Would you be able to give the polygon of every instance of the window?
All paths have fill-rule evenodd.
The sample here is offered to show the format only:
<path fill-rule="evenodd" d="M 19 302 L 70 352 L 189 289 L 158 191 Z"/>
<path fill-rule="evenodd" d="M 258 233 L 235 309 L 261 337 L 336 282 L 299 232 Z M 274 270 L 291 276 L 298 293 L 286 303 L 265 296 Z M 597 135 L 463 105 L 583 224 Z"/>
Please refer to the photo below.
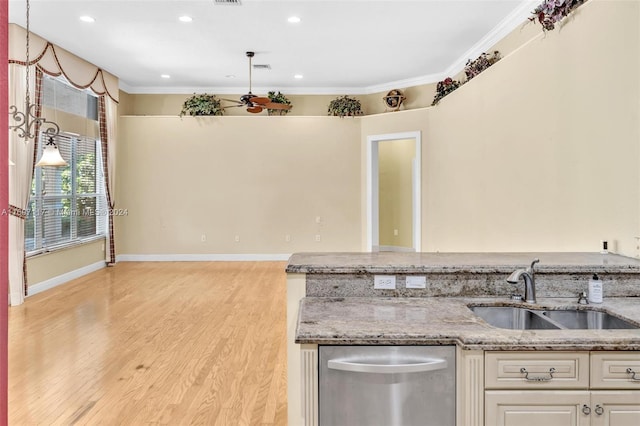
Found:
<path fill-rule="evenodd" d="M 55 167 L 51 166 L 39 167 L 35 170 L 25 230 L 26 252 L 38 252 L 58 246 L 79 242 L 86 239 L 105 235 L 106 225 L 106 204 L 102 171 L 101 152 L 98 141 L 90 138 L 66 134 L 62 134 L 56 139 L 62 156 L 70 164 L 65 167 Z M 42 149 L 42 136 L 38 148 L 38 157 Z"/>
<path fill-rule="evenodd" d="M 93 137 L 62 131 L 56 140 L 61 155 L 69 164 L 64 167 L 45 166 L 35 168 L 25 226 L 25 249 L 29 255 L 84 242 L 86 240 L 105 236 L 107 223 L 107 211 L 102 164 L 100 141 Z M 57 79 L 46 76 L 43 80 L 43 106 L 68 113 L 62 117 L 79 116 L 96 128 L 97 110 L 96 98 L 85 91 L 78 90 Z M 37 159 L 41 156 L 43 145 L 48 139 L 42 132 L 37 143 Z M 66 117 L 56 122 L 65 130 Z"/>

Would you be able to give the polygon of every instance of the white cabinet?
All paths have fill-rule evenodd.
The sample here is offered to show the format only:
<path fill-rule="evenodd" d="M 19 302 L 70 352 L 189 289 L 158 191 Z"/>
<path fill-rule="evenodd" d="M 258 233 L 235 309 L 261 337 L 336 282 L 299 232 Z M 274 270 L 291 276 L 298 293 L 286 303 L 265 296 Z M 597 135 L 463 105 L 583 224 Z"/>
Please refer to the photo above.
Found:
<path fill-rule="evenodd" d="M 485 400 L 486 426 L 590 426 L 590 415 L 581 412 L 589 402 L 589 391 L 522 391 L 510 390 L 508 391 L 485 391 Z"/>
<path fill-rule="evenodd" d="M 634 375 L 634 371 L 640 371 L 640 353 L 635 352 L 485 352 L 485 426 L 640 426 L 640 379 L 640 373 Z"/>
<path fill-rule="evenodd" d="M 485 389 L 529 389 L 533 390 L 546 389 L 589 389 L 589 352 L 485 352 Z"/>
<path fill-rule="evenodd" d="M 636 426 L 640 425 L 640 391 L 592 391 L 591 394 L 592 421 L 590 426 Z"/>

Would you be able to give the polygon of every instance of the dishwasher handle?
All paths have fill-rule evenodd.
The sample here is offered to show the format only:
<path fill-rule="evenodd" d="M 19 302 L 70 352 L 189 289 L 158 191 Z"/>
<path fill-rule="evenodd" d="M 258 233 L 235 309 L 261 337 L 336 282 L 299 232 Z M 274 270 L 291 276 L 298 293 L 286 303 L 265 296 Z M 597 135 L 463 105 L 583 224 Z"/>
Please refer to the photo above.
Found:
<path fill-rule="evenodd" d="M 447 361 L 443 359 L 428 359 L 423 362 L 419 362 L 407 364 L 382 364 L 362 363 L 339 360 L 328 360 L 328 369 L 356 372 L 381 374 L 404 373 L 409 373 L 426 372 L 447 369 Z"/>

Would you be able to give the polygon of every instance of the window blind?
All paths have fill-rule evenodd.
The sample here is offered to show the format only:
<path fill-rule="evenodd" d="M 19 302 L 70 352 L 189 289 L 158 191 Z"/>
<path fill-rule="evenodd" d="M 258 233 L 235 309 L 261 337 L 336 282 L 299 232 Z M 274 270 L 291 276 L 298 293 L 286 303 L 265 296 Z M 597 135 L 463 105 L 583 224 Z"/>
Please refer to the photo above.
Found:
<path fill-rule="evenodd" d="M 31 252 L 80 241 L 87 238 L 104 235 L 106 228 L 106 204 L 104 192 L 100 144 L 95 139 L 67 134 L 62 134 L 56 138 L 58 147 L 62 156 L 70 165 L 63 167 L 44 166 L 36 168 L 32 185 L 32 191 L 25 229 L 26 252 Z M 40 157 L 46 135 L 39 138 L 38 151 Z"/>

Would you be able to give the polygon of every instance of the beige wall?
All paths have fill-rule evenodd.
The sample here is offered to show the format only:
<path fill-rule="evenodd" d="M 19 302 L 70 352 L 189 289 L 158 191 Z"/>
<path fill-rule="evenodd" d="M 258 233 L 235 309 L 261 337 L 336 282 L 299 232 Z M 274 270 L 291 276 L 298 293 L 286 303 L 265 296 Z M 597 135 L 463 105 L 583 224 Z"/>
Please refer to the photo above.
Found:
<path fill-rule="evenodd" d="M 577 10 L 559 30 L 543 34 L 539 26 L 527 23 L 496 45 L 507 57 L 432 108 L 417 108 L 432 103 L 434 85 L 405 89 L 411 110 L 382 114 L 384 93 L 360 96 L 368 116 L 354 119 L 323 117 L 332 95 L 295 99 L 291 117 L 263 117 L 176 118 L 185 95 L 129 95 L 121 92 L 120 114 L 164 114 L 172 117 L 121 117 L 117 198 L 119 208 L 129 208 L 129 216 L 116 218 L 118 254 L 191 253 L 281 253 L 316 250 L 361 250 L 364 246 L 364 187 L 366 166 L 364 146 L 368 135 L 414 131 L 422 132 L 422 246 L 424 251 L 597 251 L 599 241 L 607 238 L 616 252 L 637 257 L 635 236 L 640 236 L 640 8 L 638 2 L 591 0 Z M 30 258 L 30 281 L 36 283 L 41 268 Z M 301 118 L 295 114 L 319 115 Z"/>
<path fill-rule="evenodd" d="M 104 261 L 105 256 L 104 249 L 105 239 L 100 239 L 84 244 L 36 256 L 31 257 L 27 259 L 27 273 L 28 285 L 31 286 L 99 262 Z"/>
<path fill-rule="evenodd" d="M 360 180 L 359 125 L 358 121 L 329 117 L 170 117 L 149 117 L 121 116 L 118 158 L 118 208 L 128 209 L 128 216 L 117 219 L 118 254 L 183 254 L 248 253 L 271 254 L 312 251 L 358 250 L 361 238 L 359 223 L 361 215 L 359 202 Z M 203 233 L 207 241 L 201 241 Z M 314 240 L 319 234 L 321 241 Z"/>
<path fill-rule="evenodd" d="M 183 102 L 192 94 L 128 94 L 121 91 L 121 100 L 120 107 L 123 107 L 122 115 L 179 115 Z M 291 100 L 293 107 L 287 116 L 326 116 L 329 103 L 339 95 L 285 95 Z M 401 89 L 407 98 L 401 107 L 401 110 L 421 108 L 431 105 L 435 92 L 436 83 Z M 383 102 L 383 98 L 389 91 L 365 95 L 349 95 L 361 101 L 363 112 L 367 115 L 388 112 Z M 255 114 L 248 113 L 245 108 L 237 108 L 233 107 L 225 110 L 225 116 L 267 116 L 266 112 Z M 230 95 L 216 95 L 220 98 L 234 100 L 240 98 L 240 93 Z M 223 101 L 223 106 L 233 105 L 234 103 Z"/>
<path fill-rule="evenodd" d="M 640 40 L 638 2 L 592 2 L 585 5 L 562 30 L 541 35 L 444 99 L 438 107 L 362 118 L 362 144 L 366 142 L 366 135 L 421 130 L 423 143 L 422 165 L 423 251 L 597 251 L 601 239 L 609 239 L 616 251 L 631 256 L 637 255 L 634 237 L 639 235 L 639 176 L 638 172 L 640 115 L 638 85 Z M 616 26 L 601 32 L 603 22 L 615 22 Z"/>
<path fill-rule="evenodd" d="M 415 155 L 415 140 L 394 140 L 382 141 L 378 143 L 379 202 L 379 245 L 409 248 L 413 248 L 413 228 L 412 224 L 413 218 L 412 210 L 413 202 L 412 192 L 413 182 L 412 166 Z"/>

